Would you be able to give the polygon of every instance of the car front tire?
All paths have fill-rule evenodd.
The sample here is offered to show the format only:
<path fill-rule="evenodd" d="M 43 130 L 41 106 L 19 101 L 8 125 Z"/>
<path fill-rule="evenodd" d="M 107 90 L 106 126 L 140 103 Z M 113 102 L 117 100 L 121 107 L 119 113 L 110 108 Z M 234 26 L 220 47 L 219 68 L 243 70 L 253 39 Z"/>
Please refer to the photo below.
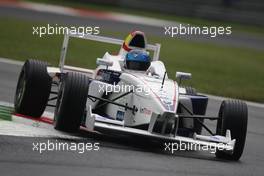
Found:
<path fill-rule="evenodd" d="M 23 66 L 21 71 L 19 77 L 16 89 L 14 104 L 15 108 L 15 112 L 21 114 L 33 117 L 38 118 L 42 115 L 46 107 L 50 93 L 52 82 L 52 78 L 48 75 L 47 71 L 47 67 L 48 63 L 42 61 L 34 60 L 27 60 Z"/>
<path fill-rule="evenodd" d="M 217 131 L 216 129 L 217 134 L 224 136 L 226 135 L 226 130 L 230 129 L 231 133 L 231 138 L 236 140 L 233 152 L 232 154 L 223 151 L 217 150 L 216 155 L 216 157 L 229 160 L 239 160 L 243 152 L 246 138 L 247 128 L 248 116 L 248 112 L 246 103 L 243 102 L 238 100 L 230 100 L 226 101 L 223 101 L 220 108 L 219 113 L 219 118 L 217 124 Z"/>
<path fill-rule="evenodd" d="M 73 72 L 69 72 L 62 76 L 62 80 L 59 92 L 54 117 L 54 121 L 55 119 L 54 125 L 55 129 L 62 131 L 69 132 L 74 132 L 78 131 L 84 116 L 89 84 L 89 78 L 85 75 L 79 73 Z"/>

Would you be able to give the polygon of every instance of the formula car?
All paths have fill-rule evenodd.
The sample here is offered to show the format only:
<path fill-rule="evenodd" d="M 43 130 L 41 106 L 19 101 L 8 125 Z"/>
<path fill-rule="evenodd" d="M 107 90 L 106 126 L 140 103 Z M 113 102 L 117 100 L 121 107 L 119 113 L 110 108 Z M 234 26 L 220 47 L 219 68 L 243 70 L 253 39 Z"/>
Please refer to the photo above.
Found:
<path fill-rule="evenodd" d="M 191 73 L 176 72 L 176 80 L 169 79 L 165 66 L 159 58 L 161 44 L 148 44 L 145 34 L 140 31 L 134 31 L 128 35 L 126 39 L 122 40 L 95 35 L 83 35 L 71 32 L 65 34 L 61 52 L 59 67 L 54 67 L 45 62 L 37 60 L 27 60 L 22 69 L 18 80 L 14 103 L 16 113 L 22 114 L 36 118 L 40 118 L 47 106 L 55 108 L 54 115 L 54 125 L 55 129 L 68 132 L 75 132 L 82 128 L 92 131 L 97 131 L 102 133 L 113 132 L 143 136 L 162 141 L 180 142 L 216 147 L 216 157 L 231 160 L 239 160 L 242 154 L 246 138 L 247 126 L 247 105 L 239 100 L 226 100 L 222 102 L 218 117 L 206 116 L 208 97 L 200 94 L 192 87 L 184 86 L 183 81 L 191 78 Z M 102 58 L 96 60 L 97 66 L 95 70 L 66 65 L 65 61 L 68 44 L 70 37 L 120 45 L 120 50 L 118 54 L 105 53 Z M 216 130 L 211 130 L 203 123 L 206 119 L 217 121 Z M 207 135 L 203 134 L 202 129 L 206 130 Z M 57 102 L 52 104 L 53 100 Z"/>

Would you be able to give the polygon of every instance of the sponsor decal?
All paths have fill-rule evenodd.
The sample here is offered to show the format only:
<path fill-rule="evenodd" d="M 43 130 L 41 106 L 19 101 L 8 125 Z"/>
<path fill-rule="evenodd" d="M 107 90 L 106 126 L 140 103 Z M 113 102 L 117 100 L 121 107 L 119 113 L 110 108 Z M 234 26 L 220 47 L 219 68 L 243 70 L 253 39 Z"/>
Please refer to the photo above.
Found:
<path fill-rule="evenodd" d="M 164 90 L 161 89 L 158 94 L 160 97 L 161 102 L 166 106 L 168 107 L 168 109 L 172 108 L 172 109 L 174 108 L 170 106 L 173 106 L 173 100 L 172 99 L 168 97 L 168 93 Z"/>
<path fill-rule="evenodd" d="M 125 112 L 124 111 L 120 111 L 118 110 L 116 115 L 116 119 L 122 121 L 124 120 L 124 116 Z"/>
<path fill-rule="evenodd" d="M 151 115 L 152 111 L 146 108 L 142 107 L 140 109 L 140 113 L 142 113 L 146 115 Z"/>

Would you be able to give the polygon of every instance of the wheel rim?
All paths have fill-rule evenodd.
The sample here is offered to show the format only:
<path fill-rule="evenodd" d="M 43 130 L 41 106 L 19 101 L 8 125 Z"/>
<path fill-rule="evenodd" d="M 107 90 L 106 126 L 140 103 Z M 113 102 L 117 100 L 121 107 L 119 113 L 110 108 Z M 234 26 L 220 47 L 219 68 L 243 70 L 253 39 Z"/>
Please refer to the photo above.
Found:
<path fill-rule="evenodd" d="M 222 135 L 223 131 L 223 120 L 222 115 L 223 117 L 223 112 L 224 104 L 221 104 L 219 112 L 218 117 L 217 123 L 216 134 L 221 135 Z"/>
<path fill-rule="evenodd" d="M 64 86 L 62 82 L 61 85 L 59 87 L 58 99 L 57 100 L 55 112 L 55 117 L 54 115 L 55 119 L 54 117 L 55 123 L 57 121 L 57 117 L 59 112 L 60 112 L 61 106 L 61 102 L 63 101 L 61 101 L 63 98 L 64 90 Z"/>
<path fill-rule="evenodd" d="M 23 97 L 26 87 L 25 73 L 24 70 L 21 72 L 21 74 L 19 78 L 17 89 L 16 94 L 16 101 L 15 99 L 16 105 L 20 106 L 19 105 L 21 104 Z"/>

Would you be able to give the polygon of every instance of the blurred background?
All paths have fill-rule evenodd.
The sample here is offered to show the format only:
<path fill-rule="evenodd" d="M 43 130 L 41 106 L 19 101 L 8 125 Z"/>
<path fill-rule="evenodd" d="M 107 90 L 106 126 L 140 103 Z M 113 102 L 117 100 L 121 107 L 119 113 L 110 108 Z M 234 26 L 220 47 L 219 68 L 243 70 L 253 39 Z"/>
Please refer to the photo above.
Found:
<path fill-rule="evenodd" d="M 161 60 L 165 63 L 170 78 L 175 79 L 175 71 L 184 71 L 193 73 L 193 79 L 188 84 L 195 87 L 199 92 L 222 96 L 242 99 L 264 103 L 264 2 L 260 0 L 187 0 L 183 1 L 177 0 L 74 0 L 32 0 L 28 1 L 12 0 L 0 0 L 0 57 L 23 61 L 29 58 L 45 60 L 54 65 L 58 64 L 63 35 L 45 35 L 41 37 L 33 34 L 33 27 L 38 27 L 50 25 L 67 26 L 99 26 L 101 35 L 123 39 L 132 30 L 142 30 L 147 36 L 149 43 L 161 43 Z M 90 68 L 94 68 L 96 57 L 102 57 L 106 51 L 114 53 L 119 50 L 119 46 L 86 41 L 75 39 L 71 39 L 67 59 L 68 64 Z M 164 33 L 164 26 L 176 26 L 180 24 L 188 24 L 194 26 L 215 26 L 232 27 L 232 34 L 218 36 L 214 38 L 201 35 L 191 35 L 179 36 L 172 38 Z"/>
<path fill-rule="evenodd" d="M 206 19 L 227 21 L 232 22 L 236 22 L 246 24 L 263 25 L 264 21 L 263 17 L 264 13 L 264 4 L 262 0 L 206 0 L 186 0 L 184 1 L 178 0 L 124 0 L 77 0 L 73 2 L 89 3 L 111 7 L 114 7 L 126 10 L 131 9 L 144 11 L 158 13 L 169 14 L 177 16 L 194 17 L 202 18 Z"/>

